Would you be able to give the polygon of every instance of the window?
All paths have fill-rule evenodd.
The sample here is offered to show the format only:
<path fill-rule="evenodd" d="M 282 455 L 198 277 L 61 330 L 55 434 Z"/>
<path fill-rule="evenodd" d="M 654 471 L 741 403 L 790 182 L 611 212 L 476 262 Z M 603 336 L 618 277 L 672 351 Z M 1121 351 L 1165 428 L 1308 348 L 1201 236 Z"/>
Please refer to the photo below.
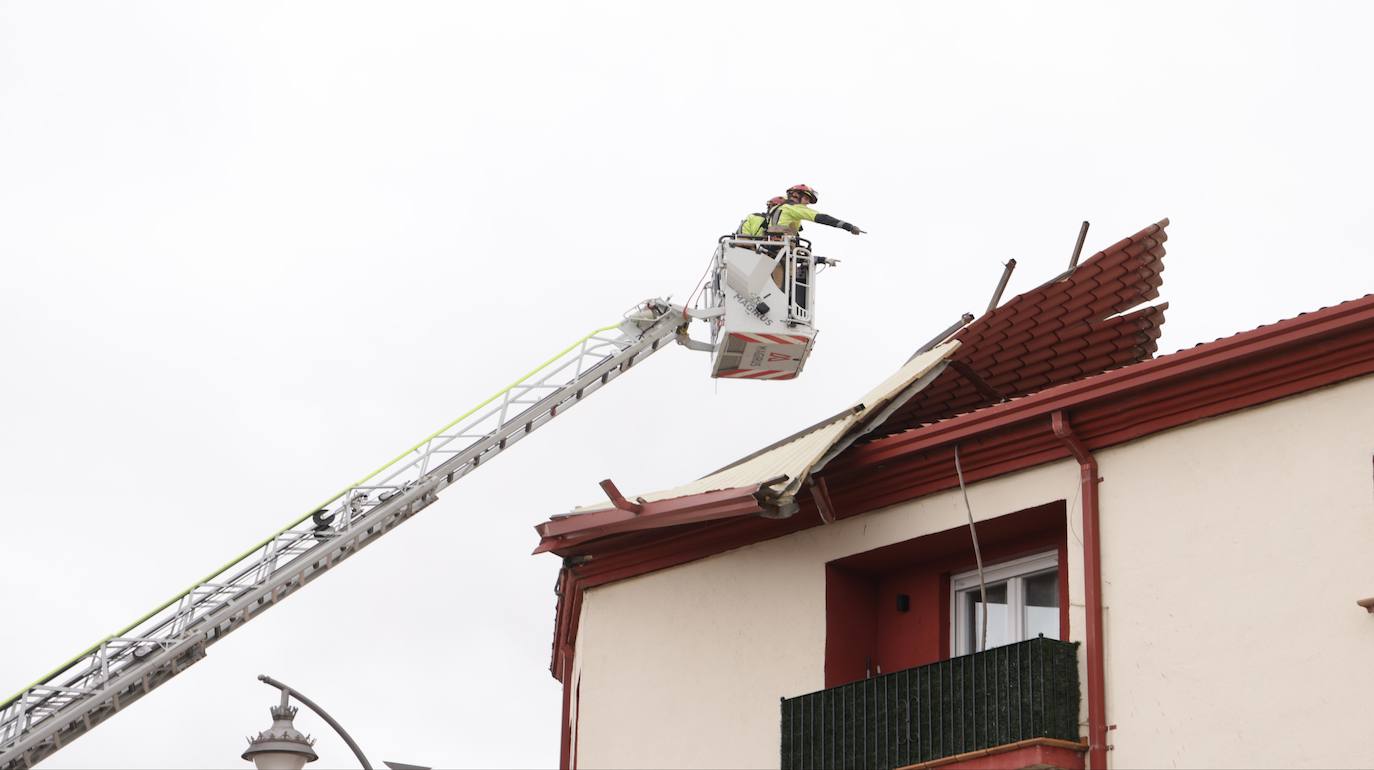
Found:
<path fill-rule="evenodd" d="M 1034 638 L 1040 634 L 1054 639 L 1060 636 L 1059 578 L 1056 552 L 1049 552 L 984 567 L 987 596 L 987 624 L 986 647 L 991 648 Z M 951 576 L 951 647 L 955 655 L 970 654 L 980 649 L 983 631 L 983 607 L 978 571 L 974 570 Z"/>

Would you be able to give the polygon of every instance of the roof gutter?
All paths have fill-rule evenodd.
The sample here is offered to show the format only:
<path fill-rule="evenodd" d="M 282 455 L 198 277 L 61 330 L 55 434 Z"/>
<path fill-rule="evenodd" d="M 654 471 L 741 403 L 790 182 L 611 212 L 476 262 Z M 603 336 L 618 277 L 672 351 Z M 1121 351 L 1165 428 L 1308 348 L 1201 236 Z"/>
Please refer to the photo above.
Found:
<path fill-rule="evenodd" d="M 1080 465 L 1082 512 L 1083 552 L 1086 614 L 1086 666 L 1087 670 L 1089 766 L 1092 770 L 1106 770 L 1107 728 L 1105 709 L 1105 664 L 1101 583 L 1099 484 L 1101 480 L 1097 461 L 1081 438 L 1074 431 L 1063 409 L 1051 413 L 1051 425 L 1054 435 L 1063 442 Z"/>
<path fill-rule="evenodd" d="M 534 554 L 552 551 L 565 557 L 579 546 L 598 538 L 760 513 L 776 503 L 769 485 L 785 480 L 786 475 L 756 484 L 664 500 L 629 502 L 611 484 L 608 493 L 615 507 L 551 519 L 534 527 L 542 539 Z"/>
<path fill-rule="evenodd" d="M 1050 412 L 1081 405 L 1085 400 L 1158 386 L 1166 381 L 1231 364 L 1253 357 L 1339 333 L 1348 333 L 1353 326 L 1374 323 L 1374 295 L 1154 359 L 1064 384 L 919 428 L 883 437 L 853 449 L 844 461 L 846 466 L 880 463 L 954 442 L 1021 421 L 1037 421 Z"/>

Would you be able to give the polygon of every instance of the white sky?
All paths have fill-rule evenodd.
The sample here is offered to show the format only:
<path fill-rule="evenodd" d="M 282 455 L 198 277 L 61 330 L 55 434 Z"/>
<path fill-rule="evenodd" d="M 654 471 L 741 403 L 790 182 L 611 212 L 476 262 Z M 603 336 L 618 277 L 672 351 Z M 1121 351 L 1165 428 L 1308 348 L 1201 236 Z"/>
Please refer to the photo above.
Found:
<path fill-rule="evenodd" d="M 819 252 L 846 260 L 820 287 L 820 341 L 803 377 L 792 383 L 712 382 L 704 354 L 666 351 L 449 492 L 431 509 L 208 652 L 209 658 L 51 759 L 51 767 L 242 767 L 243 737 L 266 727 L 275 692 L 254 680 L 265 672 L 304 690 L 346 725 L 373 758 L 452 766 L 556 765 L 560 688 L 547 672 L 557 558 L 531 558 L 537 520 L 601 496 L 594 483 L 609 476 L 628 492 L 682 483 L 834 411 L 871 386 L 964 310 L 981 311 L 1007 257 L 1020 261 L 1008 297 L 1063 270 L 1081 219 L 1090 219 L 1089 254 L 1165 216 L 1172 217 L 1164 297 L 1171 300 L 1164 352 L 1371 292 L 1371 5 L 1352 3 L 783 3 L 0 3 L 0 352 L 0 457 L 6 501 L 0 548 L 0 698 L 127 622 L 639 299 L 690 290 L 718 236 L 787 185 L 803 181 L 821 190 L 820 210 L 860 224 L 869 236 L 811 228 Z M 350 766 L 348 751 L 315 716 L 297 722 L 319 738 L 320 766 Z"/>

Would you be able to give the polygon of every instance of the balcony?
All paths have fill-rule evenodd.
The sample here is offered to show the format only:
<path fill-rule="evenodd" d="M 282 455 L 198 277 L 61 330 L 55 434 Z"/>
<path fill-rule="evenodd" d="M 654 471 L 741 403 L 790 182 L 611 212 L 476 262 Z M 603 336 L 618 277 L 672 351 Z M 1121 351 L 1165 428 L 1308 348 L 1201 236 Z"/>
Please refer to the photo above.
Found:
<path fill-rule="evenodd" d="M 785 770 L 808 770 L 812 768 L 896 768 L 1043 738 L 1077 742 L 1079 738 L 1078 644 L 1039 638 L 781 700 L 781 767 Z"/>

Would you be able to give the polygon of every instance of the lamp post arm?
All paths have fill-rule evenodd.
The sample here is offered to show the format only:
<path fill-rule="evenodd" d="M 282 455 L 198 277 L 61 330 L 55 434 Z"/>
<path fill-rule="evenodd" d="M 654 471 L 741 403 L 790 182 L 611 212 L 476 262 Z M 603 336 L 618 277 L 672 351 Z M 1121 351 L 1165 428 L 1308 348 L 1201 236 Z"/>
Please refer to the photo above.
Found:
<path fill-rule="evenodd" d="M 336 720 L 310 699 L 291 687 L 266 675 L 259 675 L 259 680 L 282 691 L 284 695 L 293 697 L 309 708 L 331 726 L 345 742 L 360 762 L 364 770 L 374 770 L 358 745 Z"/>

